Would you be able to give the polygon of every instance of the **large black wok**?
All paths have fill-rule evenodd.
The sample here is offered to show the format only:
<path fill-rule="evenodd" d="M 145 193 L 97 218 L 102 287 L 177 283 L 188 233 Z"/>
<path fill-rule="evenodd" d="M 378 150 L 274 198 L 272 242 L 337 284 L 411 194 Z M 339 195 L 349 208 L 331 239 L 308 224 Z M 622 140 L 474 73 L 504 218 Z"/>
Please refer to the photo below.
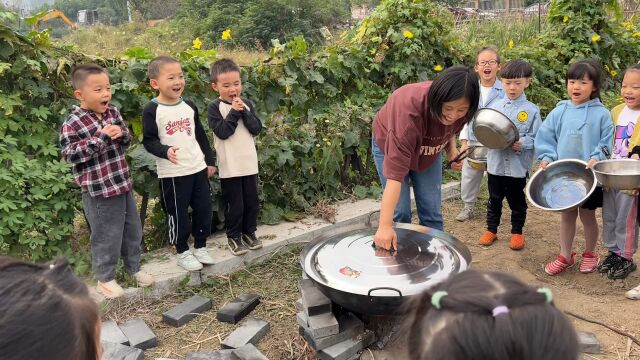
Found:
<path fill-rule="evenodd" d="M 303 270 L 325 295 L 339 305 L 354 312 L 375 315 L 389 315 L 397 312 L 404 299 L 420 293 L 453 274 L 466 270 L 471 262 L 471 254 L 464 244 L 452 236 L 444 232 L 421 226 L 409 224 L 395 224 L 395 229 L 398 236 L 398 252 L 391 252 L 373 247 L 373 239 L 376 229 L 369 226 L 360 225 L 340 233 L 321 237 L 311 242 L 303 249 L 300 259 Z"/>

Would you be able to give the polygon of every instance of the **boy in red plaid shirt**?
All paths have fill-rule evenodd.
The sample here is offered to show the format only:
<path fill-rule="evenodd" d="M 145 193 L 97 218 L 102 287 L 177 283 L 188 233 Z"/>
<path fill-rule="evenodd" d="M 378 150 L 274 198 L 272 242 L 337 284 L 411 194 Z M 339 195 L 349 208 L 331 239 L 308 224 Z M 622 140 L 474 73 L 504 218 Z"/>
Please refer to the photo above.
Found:
<path fill-rule="evenodd" d="M 125 158 L 125 149 L 131 144 L 132 136 L 116 107 L 110 104 L 111 91 L 108 73 L 96 64 L 84 64 L 74 68 L 72 72 L 72 82 L 75 97 L 80 101 L 80 106 L 73 106 L 69 117 L 64 123 L 60 131 L 60 141 L 63 158 L 72 164 L 73 174 L 76 182 L 82 189 L 83 209 L 89 224 L 93 270 L 98 280 L 97 290 L 109 299 L 121 296 L 124 292 L 121 286 L 115 281 L 116 267 L 119 257 L 123 257 L 125 269 L 134 276 L 140 286 L 150 286 L 153 282 L 153 278 L 140 270 L 140 262 L 142 229 L 133 194 L 128 165 Z"/>

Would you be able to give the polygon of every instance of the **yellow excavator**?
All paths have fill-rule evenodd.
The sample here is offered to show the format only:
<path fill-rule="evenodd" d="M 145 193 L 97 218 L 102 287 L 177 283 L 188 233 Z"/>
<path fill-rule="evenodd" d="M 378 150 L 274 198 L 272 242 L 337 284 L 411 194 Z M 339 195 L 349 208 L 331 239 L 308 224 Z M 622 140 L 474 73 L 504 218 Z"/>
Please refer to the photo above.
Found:
<path fill-rule="evenodd" d="M 36 19 L 33 25 L 33 30 L 37 32 L 38 30 L 39 23 L 47 21 L 56 18 L 60 18 L 69 28 L 73 30 L 77 29 L 76 24 L 67 17 L 62 11 L 53 9 L 54 10 L 50 10 L 41 16 Z"/>

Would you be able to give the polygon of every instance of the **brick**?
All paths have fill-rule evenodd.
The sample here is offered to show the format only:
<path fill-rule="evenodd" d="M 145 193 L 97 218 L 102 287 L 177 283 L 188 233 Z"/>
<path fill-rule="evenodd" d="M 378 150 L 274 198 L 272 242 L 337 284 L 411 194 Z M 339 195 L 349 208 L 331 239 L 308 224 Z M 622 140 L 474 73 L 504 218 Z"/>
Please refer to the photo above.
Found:
<path fill-rule="evenodd" d="M 296 311 L 299 312 L 303 311 L 304 307 L 303 309 L 302 299 L 301 298 L 296 301 L 295 306 Z"/>
<path fill-rule="evenodd" d="M 133 319 L 125 323 L 120 326 L 121 330 L 128 339 L 131 346 L 140 349 L 144 350 L 152 348 L 158 345 L 157 337 L 146 324 L 143 320 L 139 319 Z"/>
<path fill-rule="evenodd" d="M 217 350 L 219 351 L 209 352 L 187 353 L 185 359 L 186 360 L 230 360 L 231 356 L 232 350 Z"/>
<path fill-rule="evenodd" d="M 216 317 L 218 321 L 227 322 L 227 323 L 236 324 L 252 311 L 254 310 L 256 306 L 260 303 L 260 299 L 259 295 L 253 294 L 241 294 L 235 299 L 224 306 L 217 312 Z"/>
<path fill-rule="evenodd" d="M 375 341 L 374 333 L 369 330 L 364 330 L 366 331 L 355 338 L 351 338 L 347 340 L 322 350 L 317 353 L 320 360 L 348 360 L 354 356 L 363 349 Z"/>
<path fill-rule="evenodd" d="M 111 320 L 101 322 L 101 341 L 106 342 L 115 343 L 125 345 L 129 345 L 129 341 L 127 338 L 118 326 L 116 322 Z"/>
<path fill-rule="evenodd" d="M 231 360 L 268 360 L 254 345 L 249 343 L 239 348 L 232 351 L 231 356 Z"/>
<path fill-rule="evenodd" d="M 182 326 L 194 318 L 198 314 L 206 311 L 212 308 L 212 304 L 211 299 L 203 297 L 199 295 L 195 295 L 184 302 L 165 312 L 162 317 L 164 322 L 172 326 L 177 327 Z"/>
<path fill-rule="evenodd" d="M 364 323 L 354 315 L 349 313 L 339 317 L 338 321 L 340 330 L 338 334 L 333 335 L 321 338 L 314 338 L 308 328 L 301 327 L 299 330 L 300 334 L 311 347 L 317 351 L 322 350 L 347 340 L 356 337 L 364 331 Z"/>
<path fill-rule="evenodd" d="M 310 280 L 300 280 L 300 291 L 301 291 L 303 307 L 308 317 L 323 314 L 330 313 L 332 309 L 332 305 L 331 300 L 324 295 Z"/>
<path fill-rule="evenodd" d="M 593 354 L 601 352 L 601 348 L 600 344 L 594 333 L 588 332 L 582 332 L 578 331 L 578 339 L 580 351 L 584 353 L 591 353 Z"/>
<path fill-rule="evenodd" d="M 270 324 L 267 322 L 259 319 L 249 318 L 240 327 L 235 330 L 223 341 L 221 345 L 223 349 L 236 349 L 241 347 L 246 344 L 250 343 L 256 345 L 260 340 L 270 329 Z"/>
<path fill-rule="evenodd" d="M 102 346 L 102 360 L 144 360 L 144 352 L 139 349 L 117 343 L 107 342 L 101 342 Z"/>
<path fill-rule="evenodd" d="M 309 332 L 310 331 L 314 338 L 319 338 L 337 334 L 339 331 L 339 327 L 338 322 L 335 316 L 331 313 L 327 313 L 308 317 Z"/>

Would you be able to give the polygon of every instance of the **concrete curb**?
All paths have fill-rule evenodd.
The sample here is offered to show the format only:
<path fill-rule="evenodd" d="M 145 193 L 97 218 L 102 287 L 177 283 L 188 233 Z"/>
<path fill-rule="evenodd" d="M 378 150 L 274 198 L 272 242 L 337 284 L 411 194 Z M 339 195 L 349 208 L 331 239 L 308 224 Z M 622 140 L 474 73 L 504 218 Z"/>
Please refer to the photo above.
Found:
<path fill-rule="evenodd" d="M 156 281 L 152 288 L 144 291 L 140 288 L 126 288 L 124 298 L 141 297 L 160 297 L 171 292 L 186 278 L 190 278 L 193 283 L 195 277 L 208 277 L 230 273 L 252 264 L 262 262 L 283 248 L 293 244 L 310 242 L 322 236 L 329 236 L 370 223 L 374 223 L 378 221 L 379 200 L 365 199 L 354 202 L 343 202 L 336 205 L 336 220 L 334 224 L 314 217 L 308 217 L 296 222 L 283 222 L 276 225 L 262 225 L 258 227 L 257 235 L 263 238 L 263 248 L 251 251 L 243 256 L 234 256 L 227 251 L 226 244 L 226 237 L 224 233 L 209 237 L 207 247 L 215 261 L 215 265 L 207 266 L 199 273 L 190 274 L 176 264 L 175 257 L 168 249 L 161 249 L 143 255 L 146 261 L 142 266 L 143 270 L 154 276 Z M 442 201 L 460 197 L 460 182 L 455 181 L 442 185 Z M 93 297 L 101 302 L 105 299 L 91 287 Z M 416 205 L 412 202 L 414 211 Z M 195 283 L 199 283 L 198 278 Z"/>

